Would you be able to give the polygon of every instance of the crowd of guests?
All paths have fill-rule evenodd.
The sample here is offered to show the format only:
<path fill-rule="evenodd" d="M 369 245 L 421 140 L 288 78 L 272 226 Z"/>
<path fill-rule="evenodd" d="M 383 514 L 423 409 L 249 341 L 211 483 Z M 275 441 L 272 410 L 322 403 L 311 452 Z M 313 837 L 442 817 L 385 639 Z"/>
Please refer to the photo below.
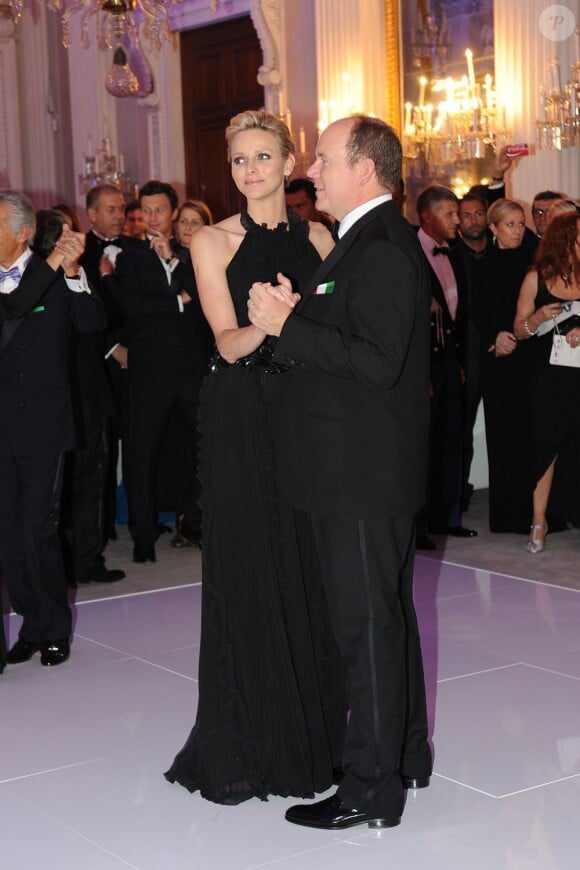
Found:
<path fill-rule="evenodd" d="M 526 227 L 523 206 L 506 198 L 503 176 L 511 161 L 499 153 L 491 185 L 473 187 L 461 200 L 448 188 L 432 184 L 419 194 L 417 236 L 427 262 L 431 293 L 430 418 L 427 498 L 417 517 L 416 544 L 419 549 L 436 549 L 432 534 L 471 538 L 478 533 L 462 524 L 474 488 L 469 481 L 473 450 L 473 429 L 479 404 L 483 397 L 489 467 L 489 521 L 492 532 L 529 532 L 528 553 L 542 551 L 548 527 L 555 532 L 580 519 L 576 497 L 578 416 L 571 396 L 580 370 L 548 365 L 552 333 L 539 328 L 562 314 L 562 303 L 578 301 L 578 204 L 553 190 L 538 193 L 531 206 L 535 232 Z M 156 562 L 155 541 L 166 528 L 157 518 L 162 510 L 176 514 L 174 548 L 201 547 L 200 491 L 197 473 L 197 419 L 200 388 L 210 360 L 213 338 L 200 306 L 190 252 L 192 235 L 213 222 L 209 207 L 196 199 L 180 203 L 171 184 L 152 180 L 141 188 L 139 199 L 128 203 L 115 185 L 102 184 L 88 191 L 85 210 L 91 227 L 85 237 L 75 212 L 63 202 L 30 217 L 27 203 L 24 249 L 48 261 L 66 237 L 83 246 L 73 267 L 106 315 L 106 325 L 95 331 L 70 330 L 69 384 L 76 445 L 64 455 L 59 480 L 59 522 L 65 574 L 69 586 L 122 580 L 125 572 L 105 565 L 105 545 L 116 538 L 119 463 L 126 493 L 134 562 Z M 318 208 L 315 185 L 310 178 L 295 178 L 285 185 L 286 206 L 303 221 L 320 223 L 336 236 L 338 221 Z M 26 644 L 8 654 L 10 662 L 26 660 L 45 638 L 25 628 Z M 571 346 L 578 344 L 577 315 L 571 310 L 561 328 Z M 392 195 L 402 213 L 405 197 L 402 180 Z M 5 554 L 1 564 L 10 590 L 10 557 Z M 8 300 L 9 282 L 4 284 L 0 300 Z M 10 212 L 13 203 L 7 198 L 2 207 Z M 12 317 L 4 302 L 3 318 Z"/>
<path fill-rule="evenodd" d="M 115 185 L 101 184 L 86 195 L 90 231 L 84 235 L 66 205 L 36 212 L 26 195 L 0 190 L 0 562 L 13 608 L 23 617 L 19 637 L 6 655 L 0 631 L 0 661 L 17 664 L 40 652 L 41 665 L 53 667 L 69 659 L 72 621 L 66 579 L 72 584 L 119 581 L 124 573 L 105 566 L 104 547 L 115 534 L 117 465 L 121 453 L 135 563 L 155 562 L 161 506 L 171 507 L 178 518 L 175 547 L 203 546 L 203 589 L 196 724 L 165 777 L 220 804 L 273 794 L 306 797 L 338 784 L 335 795 L 286 810 L 292 824 L 337 830 L 364 823 L 375 829 L 400 823 L 407 790 L 428 787 L 432 769 L 420 643 L 412 592 L 414 547 L 435 548 L 429 534 L 476 537 L 461 521 L 469 505 L 473 420 L 483 396 L 490 468 L 490 525 L 493 531 L 523 531 L 531 525 L 527 552 L 541 553 L 548 530 L 579 519 L 576 494 L 580 365 L 552 366 L 554 331 L 572 354 L 580 349 L 580 215 L 576 203 L 547 190 L 534 199 L 535 234 L 527 230 L 522 205 L 505 197 L 506 154 L 498 154 L 491 186 L 471 190 L 461 201 L 446 187 L 431 184 L 417 197 L 418 228 L 403 219 L 402 147 L 394 131 L 378 119 L 357 115 L 334 122 L 322 133 L 309 177 L 284 187 L 295 166 L 295 147 L 285 123 L 264 111 L 249 110 L 233 117 L 225 134 L 232 176 L 246 206 L 215 226 L 206 204 L 191 199 L 181 204 L 171 184 L 149 180 L 129 207 Z"/>

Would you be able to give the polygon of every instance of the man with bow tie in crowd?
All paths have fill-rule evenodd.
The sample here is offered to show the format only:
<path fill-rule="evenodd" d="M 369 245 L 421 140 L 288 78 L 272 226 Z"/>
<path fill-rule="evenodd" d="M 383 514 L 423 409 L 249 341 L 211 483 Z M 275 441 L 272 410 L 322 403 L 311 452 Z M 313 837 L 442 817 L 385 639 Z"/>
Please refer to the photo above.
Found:
<path fill-rule="evenodd" d="M 78 261 L 84 247 L 84 236 L 65 227 L 51 255 L 45 260 L 28 248 L 35 231 L 35 209 L 27 196 L 12 190 L 0 191 L 0 288 L 2 297 L 0 331 L 0 562 L 13 608 L 23 619 L 18 638 L 6 656 L 9 664 L 25 662 L 40 650 L 42 665 L 55 666 L 69 658 L 72 623 L 58 527 L 64 455 L 75 443 L 69 372 L 69 348 L 72 329 L 89 332 L 104 329 L 107 316 L 97 299 L 92 295 Z"/>
<path fill-rule="evenodd" d="M 474 537 L 478 532 L 462 527 L 461 520 L 463 377 L 462 367 L 466 318 L 466 278 L 461 259 L 449 244 L 456 239 L 459 222 L 459 201 L 452 191 L 442 186 L 431 185 L 419 194 L 416 207 L 420 222 L 418 238 L 429 265 L 432 301 L 431 310 L 431 401 L 430 442 L 427 504 L 417 521 L 417 546 L 421 549 L 432 549 L 436 546 L 427 535 L 428 531 L 458 537 Z"/>
<path fill-rule="evenodd" d="M 209 328 L 201 310 L 192 266 L 188 251 L 179 252 L 173 236 L 173 223 L 177 218 L 178 196 L 171 184 L 151 179 L 140 189 L 140 201 L 148 239 L 119 254 L 116 265 L 116 279 L 127 308 L 126 332 L 129 356 L 128 369 L 131 411 L 129 508 L 130 512 L 130 529 L 134 543 L 133 560 L 138 563 L 156 562 L 155 543 L 160 532 L 156 518 L 157 496 L 157 480 L 163 440 L 175 412 L 181 418 L 192 453 L 196 451 L 198 397 L 202 380 L 206 372 L 211 345 Z M 171 477 L 184 476 L 182 497 L 183 519 L 180 532 L 194 545 L 199 545 L 201 533 L 201 514 L 198 503 L 198 485 L 195 472 L 196 462 L 189 462 L 190 471 L 178 470 Z"/>
<path fill-rule="evenodd" d="M 99 184 L 88 191 L 86 199 L 87 216 L 91 224 L 81 264 L 86 270 L 89 281 L 102 300 L 107 312 L 107 329 L 99 341 L 101 365 L 97 373 L 99 382 L 98 397 L 98 410 L 92 401 L 90 412 L 83 415 L 88 422 L 89 444 L 102 445 L 106 452 L 105 458 L 99 450 L 93 451 L 93 471 L 90 476 L 93 481 L 86 489 L 85 505 L 90 506 L 89 495 L 93 499 L 96 486 L 103 494 L 104 515 L 99 523 L 100 553 L 94 553 L 88 579 L 119 579 L 118 574 L 107 570 L 100 554 L 107 541 L 116 539 L 115 521 L 117 512 L 117 468 L 119 456 L 119 444 L 122 444 L 123 480 L 127 488 L 129 470 L 127 360 L 127 349 L 124 335 L 126 311 L 123 297 L 115 278 L 114 269 L 117 255 L 123 250 L 144 242 L 122 235 L 125 218 L 125 202 L 122 192 L 113 184 Z M 106 467 L 106 478 L 102 481 L 98 469 L 104 463 Z M 104 429 L 105 437 L 98 440 L 94 436 Z M 107 383 L 102 383 L 105 375 Z M 112 404 L 109 396 L 112 392 Z"/>

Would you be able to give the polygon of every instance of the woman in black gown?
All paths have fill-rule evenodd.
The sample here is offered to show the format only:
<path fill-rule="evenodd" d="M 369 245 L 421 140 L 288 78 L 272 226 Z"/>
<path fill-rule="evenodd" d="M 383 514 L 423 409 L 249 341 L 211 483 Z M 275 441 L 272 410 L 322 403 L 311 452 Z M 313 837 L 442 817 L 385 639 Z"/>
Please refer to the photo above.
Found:
<path fill-rule="evenodd" d="M 533 512 L 529 538 L 526 548 L 531 555 L 543 551 L 548 527 L 548 507 L 551 494 L 549 525 L 554 528 L 553 517 L 561 524 L 568 520 L 578 523 L 580 511 L 580 446 L 580 368 L 550 365 L 549 361 L 552 344 L 553 329 L 538 329 L 563 313 L 562 304 L 580 302 L 580 218 L 576 211 L 559 214 L 550 218 L 535 259 L 535 268 L 526 276 L 520 292 L 513 331 L 520 342 L 526 342 L 535 353 L 537 364 L 530 379 L 532 395 L 531 438 L 533 449 L 532 463 L 533 481 Z M 580 318 L 571 307 L 570 316 L 558 325 L 570 347 L 580 346 Z"/>
<path fill-rule="evenodd" d="M 294 168 L 294 146 L 284 123 L 263 111 L 245 111 L 234 117 L 225 133 L 234 182 L 247 201 L 247 210 L 194 234 L 190 248 L 202 307 L 216 339 L 216 351 L 201 394 L 200 431 L 200 473 L 202 485 L 203 543 L 202 623 L 199 668 L 199 699 L 195 727 L 165 777 L 218 803 L 235 804 L 254 796 L 265 799 L 268 794 L 310 796 L 329 787 L 340 758 L 345 717 L 344 687 L 340 659 L 329 624 L 315 566 L 299 564 L 295 542 L 299 531 L 281 510 L 276 497 L 270 422 L 277 379 L 285 376 L 282 368 L 272 362 L 272 347 L 262 332 L 250 324 L 247 314 L 248 292 L 254 280 L 278 284 L 277 273 L 290 275 L 297 292 L 334 244 L 323 224 L 308 224 L 285 210 L 285 179 Z M 308 621 L 306 597 L 314 608 L 315 617 Z"/>
<path fill-rule="evenodd" d="M 531 377 L 529 370 L 533 356 L 528 345 L 520 345 L 513 333 L 513 325 L 519 290 L 534 255 L 524 245 L 525 219 L 523 209 L 518 203 L 500 198 L 488 210 L 488 223 L 493 234 L 493 246 L 488 255 L 479 261 L 474 272 L 473 295 L 473 319 L 482 338 L 481 378 L 489 472 L 489 523 L 492 532 L 514 532 L 523 534 L 528 531 L 532 492 L 531 467 L 531 451 L 529 442 Z"/>

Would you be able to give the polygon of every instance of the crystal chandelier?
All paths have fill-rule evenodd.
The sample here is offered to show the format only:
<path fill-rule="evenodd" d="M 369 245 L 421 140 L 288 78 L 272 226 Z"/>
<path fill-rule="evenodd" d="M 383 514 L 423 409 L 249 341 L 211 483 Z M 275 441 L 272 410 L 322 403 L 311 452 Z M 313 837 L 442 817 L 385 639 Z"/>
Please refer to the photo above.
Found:
<path fill-rule="evenodd" d="M 537 147 L 542 150 L 557 150 L 580 146 L 580 25 L 576 29 L 576 61 L 570 66 L 570 79 L 562 86 L 559 61 L 555 59 L 548 64 L 547 71 L 550 84 L 548 91 L 542 83 L 540 87 L 540 116 L 536 123 L 536 139 Z"/>
<path fill-rule="evenodd" d="M 184 0 L 47 0 L 47 8 L 61 15 L 63 45 L 68 48 L 71 44 L 71 21 L 77 15 L 81 23 L 81 45 L 88 50 L 93 44 L 91 33 L 94 33 L 94 40 L 99 48 L 115 50 L 113 65 L 106 78 L 105 84 L 107 91 L 116 97 L 132 96 L 139 92 L 139 81 L 130 66 L 123 46 L 130 45 L 139 52 L 139 25 L 144 42 L 151 50 L 159 50 L 164 40 L 170 40 L 169 13 L 171 7 Z M 25 0 L 9 0 L 15 24 L 21 19 Z"/>
<path fill-rule="evenodd" d="M 486 74 L 479 82 L 475 77 L 472 52 L 466 49 L 467 74 L 458 79 L 449 77 L 428 79 L 424 75 L 419 78 L 419 95 L 417 104 L 406 102 L 403 135 L 404 152 L 406 160 L 429 164 L 433 175 L 444 174 L 444 167 L 462 161 L 481 160 L 486 158 L 489 145 L 496 149 L 509 141 L 510 131 L 506 129 L 505 107 L 499 110 L 496 92 L 491 74 Z"/>
<path fill-rule="evenodd" d="M 95 20 L 97 43 L 108 48 L 116 48 L 124 37 L 128 37 L 134 44 L 137 39 L 137 28 L 140 18 L 143 22 L 143 35 L 146 43 L 153 49 L 160 49 L 163 40 L 170 40 L 170 31 L 168 22 L 169 8 L 183 0 L 67 0 L 48 0 L 48 8 L 62 14 L 62 40 L 65 47 L 70 47 L 70 21 L 76 15 L 80 15 L 83 47 L 88 48 L 92 45 L 89 32 L 92 20 Z"/>

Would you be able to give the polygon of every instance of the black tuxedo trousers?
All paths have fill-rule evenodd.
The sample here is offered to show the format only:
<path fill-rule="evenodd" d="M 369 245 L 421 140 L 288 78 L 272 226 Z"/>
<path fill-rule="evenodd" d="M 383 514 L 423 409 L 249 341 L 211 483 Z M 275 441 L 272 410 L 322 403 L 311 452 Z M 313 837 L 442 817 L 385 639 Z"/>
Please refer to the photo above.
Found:
<path fill-rule="evenodd" d="M 422 660 L 417 621 L 412 598 L 414 547 L 414 517 L 363 519 L 310 515 L 316 552 L 335 636 L 347 671 L 347 700 L 350 713 L 342 759 L 345 778 L 338 790 L 338 795 L 347 805 L 362 808 L 372 817 L 394 819 L 402 814 L 404 797 L 401 775 L 417 778 L 431 775 L 431 756 L 427 741 L 427 721 Z"/>
<path fill-rule="evenodd" d="M 58 529 L 64 453 L 40 454 L 21 457 L 0 456 L 0 562 L 6 580 L 11 603 L 15 611 L 23 617 L 20 635 L 27 641 L 58 640 L 70 637 L 72 624 L 63 567 L 61 543 Z"/>

